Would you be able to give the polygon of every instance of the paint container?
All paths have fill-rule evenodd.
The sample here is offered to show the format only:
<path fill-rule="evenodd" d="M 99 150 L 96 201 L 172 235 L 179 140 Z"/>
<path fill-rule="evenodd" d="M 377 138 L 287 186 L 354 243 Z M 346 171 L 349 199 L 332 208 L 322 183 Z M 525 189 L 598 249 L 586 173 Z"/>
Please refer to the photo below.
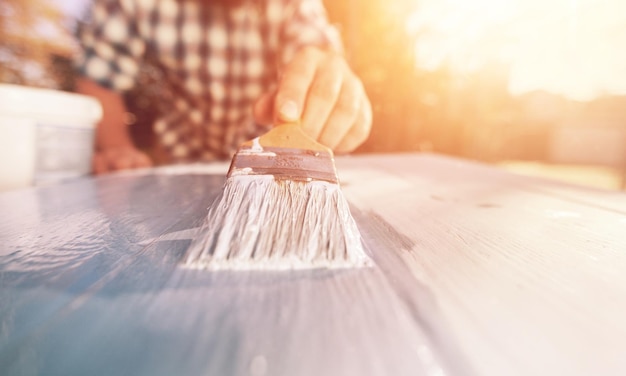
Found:
<path fill-rule="evenodd" d="M 26 87 L 16 85 L 0 84 L 0 191 L 56 182 L 85 175 L 90 173 L 95 131 L 95 127 L 102 117 L 102 108 L 97 100 L 88 96 L 53 90 Z"/>

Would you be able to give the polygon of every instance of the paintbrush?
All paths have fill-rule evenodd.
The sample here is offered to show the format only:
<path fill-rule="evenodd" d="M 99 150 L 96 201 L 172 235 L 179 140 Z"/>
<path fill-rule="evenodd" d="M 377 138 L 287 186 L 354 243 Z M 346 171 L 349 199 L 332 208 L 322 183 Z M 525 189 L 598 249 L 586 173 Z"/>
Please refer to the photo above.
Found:
<path fill-rule="evenodd" d="M 332 151 L 306 135 L 299 124 L 289 123 L 276 126 L 266 134 L 243 144 L 232 159 L 222 194 L 211 206 L 207 217 L 186 253 L 184 264 L 189 267 L 206 269 L 294 269 L 362 267 L 371 265 L 371 261 L 364 251 L 359 231 L 340 188 Z"/>

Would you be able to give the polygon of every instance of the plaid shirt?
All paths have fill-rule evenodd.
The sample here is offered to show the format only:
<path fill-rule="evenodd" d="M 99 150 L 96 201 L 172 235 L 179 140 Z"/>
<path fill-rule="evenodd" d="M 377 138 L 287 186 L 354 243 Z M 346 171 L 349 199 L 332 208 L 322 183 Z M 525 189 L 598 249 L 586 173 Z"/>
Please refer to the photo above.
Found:
<path fill-rule="evenodd" d="M 242 142 L 255 137 L 266 130 L 252 121 L 252 106 L 256 99 L 274 83 L 281 66 L 290 60 L 299 48 L 306 45 L 315 45 L 339 50 L 341 46 L 336 30 L 329 25 L 321 0 L 248 0 L 238 7 L 226 8 L 198 0 L 96 0 L 93 9 L 92 20 L 82 31 L 80 37 L 84 49 L 78 65 L 81 73 L 105 87 L 118 91 L 125 91 L 134 87 L 142 64 L 149 55 L 163 72 L 166 89 L 172 93 L 174 99 L 155 104 L 160 115 L 153 128 L 161 147 L 172 162 L 195 160 L 210 160 L 230 158 Z"/>

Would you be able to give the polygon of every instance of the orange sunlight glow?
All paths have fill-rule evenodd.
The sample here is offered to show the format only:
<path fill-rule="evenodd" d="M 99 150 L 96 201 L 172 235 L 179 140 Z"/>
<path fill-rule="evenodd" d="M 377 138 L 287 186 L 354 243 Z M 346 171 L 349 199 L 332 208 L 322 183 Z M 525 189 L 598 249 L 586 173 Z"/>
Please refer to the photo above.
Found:
<path fill-rule="evenodd" d="M 590 100 L 605 94 L 621 95 L 626 94 L 626 10 L 626 2 L 621 0 L 421 0 L 415 11 L 409 17 L 406 24 L 407 33 L 416 37 L 415 54 L 418 67 L 422 69 L 433 70 L 445 67 L 456 73 L 465 74 L 503 66 L 508 72 L 508 87 L 510 92 L 516 95 L 535 90 L 542 90 L 563 95 L 575 100 Z"/>

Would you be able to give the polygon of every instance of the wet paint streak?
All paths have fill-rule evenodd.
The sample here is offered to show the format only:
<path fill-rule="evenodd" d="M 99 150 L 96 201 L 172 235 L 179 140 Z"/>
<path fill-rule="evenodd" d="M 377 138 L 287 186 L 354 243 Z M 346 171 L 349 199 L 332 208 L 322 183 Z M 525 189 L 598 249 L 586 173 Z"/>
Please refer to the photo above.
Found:
<path fill-rule="evenodd" d="M 184 268 L 180 264 L 198 225 L 206 215 L 205 207 L 219 191 L 224 179 L 198 175 L 147 176 L 141 175 L 85 181 L 46 190 L 40 206 L 49 207 L 48 197 L 63 196 L 63 192 L 87 191 L 91 194 L 63 198 L 63 205 L 30 213 L 35 226 L 26 227 L 3 223 L 2 237 L 5 243 L 20 246 L 0 258 L 0 367 L 3 375 L 40 374 L 53 375 L 170 374 L 203 375 L 246 375 L 263 369 L 269 375 L 436 375 L 447 374 L 449 360 L 430 340 L 432 329 L 422 327 L 407 303 L 407 297 L 397 293 L 391 280 L 399 278 L 378 267 L 329 270 L 258 271 L 209 271 Z M 68 227 L 64 207 L 77 213 L 93 212 L 93 219 L 76 217 Z M 365 244 L 373 253 L 397 251 L 382 249 L 368 236 Z M 25 202 L 41 195 L 41 191 L 31 191 L 16 198 Z M 23 242 L 30 237 L 58 240 L 54 242 Z M 27 255 L 40 255 L 37 268 Z"/>
<path fill-rule="evenodd" d="M 225 175 L 202 174 L 198 168 L 190 176 L 180 172 L 114 176 L 76 181 L 59 186 L 0 195 L 0 369 L 2 374 L 91 375 L 127 374 L 244 375 L 264 372 L 268 375 L 432 375 L 625 374 L 625 337 L 626 246 L 623 211 L 605 207 L 609 200 L 625 201 L 626 195 L 591 193 L 519 177 L 471 163 L 430 155 L 377 156 L 340 159 L 338 165 L 350 184 L 343 189 L 363 239 L 364 248 L 375 264 L 370 268 L 326 270 L 252 271 L 212 271 L 183 268 L 181 263 L 194 231 L 206 217 L 206 209 L 221 191 Z M 497 203 L 500 208 L 483 208 L 481 203 Z"/>

